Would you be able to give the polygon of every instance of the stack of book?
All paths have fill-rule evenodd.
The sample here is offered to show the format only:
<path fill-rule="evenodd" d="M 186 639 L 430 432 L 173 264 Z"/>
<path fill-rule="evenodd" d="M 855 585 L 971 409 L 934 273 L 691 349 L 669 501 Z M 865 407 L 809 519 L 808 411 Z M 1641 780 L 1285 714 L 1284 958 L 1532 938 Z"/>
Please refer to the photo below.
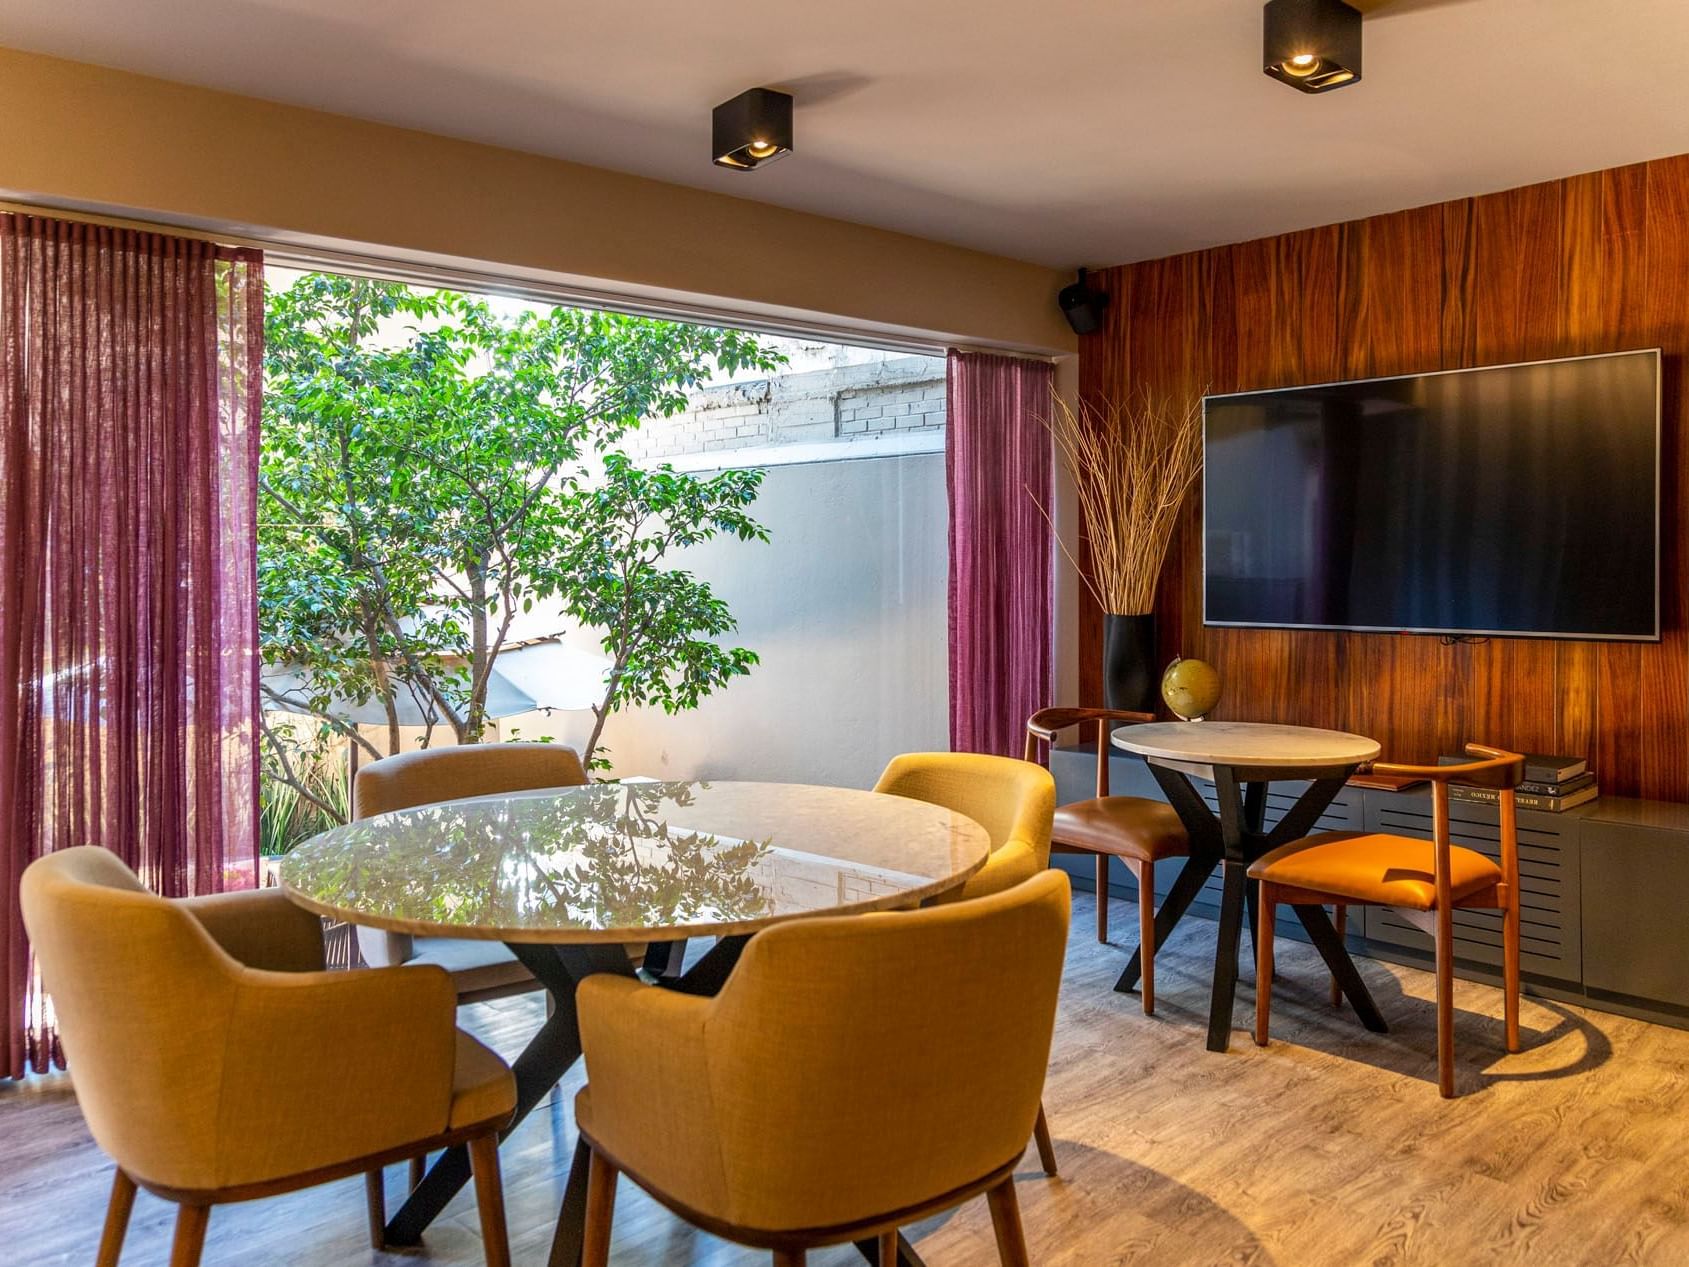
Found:
<path fill-rule="evenodd" d="M 1551 812 L 1562 812 L 1596 799 L 1599 795 L 1595 773 L 1589 769 L 1587 759 L 1533 754 L 1525 756 L 1525 777 L 1516 790 L 1517 808 Z M 1500 795 L 1496 790 L 1455 785 L 1450 788 L 1451 799 L 1494 803 Z M 1439 759 L 1441 764 L 1457 764 L 1472 761 L 1469 756 L 1447 756 Z"/>

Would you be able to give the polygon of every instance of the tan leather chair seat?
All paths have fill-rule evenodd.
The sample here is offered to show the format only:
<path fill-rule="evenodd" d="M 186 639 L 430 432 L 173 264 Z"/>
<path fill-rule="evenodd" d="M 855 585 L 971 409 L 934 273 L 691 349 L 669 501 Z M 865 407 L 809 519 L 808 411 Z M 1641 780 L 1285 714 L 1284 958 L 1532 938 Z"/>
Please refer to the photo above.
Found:
<path fill-rule="evenodd" d="M 1189 837 L 1175 810 L 1166 803 L 1133 796 L 1108 796 L 1061 806 L 1055 810 L 1052 841 L 1092 852 L 1149 861 L 1189 854 Z"/>
<path fill-rule="evenodd" d="M 457 1031 L 448 1130 L 454 1130 L 474 1124 L 508 1118 L 516 1108 L 516 1087 L 512 1072 L 496 1054 L 477 1040 L 461 1030 Z"/>
<path fill-rule="evenodd" d="M 1249 868 L 1249 877 L 1292 888 L 1301 888 L 1362 903 L 1429 911 L 1435 905 L 1434 848 L 1432 842 L 1379 833 L 1326 833 L 1291 842 L 1264 855 Z M 1471 849 L 1450 846 L 1451 891 L 1454 901 L 1502 882 L 1503 875 L 1499 865 Z"/>

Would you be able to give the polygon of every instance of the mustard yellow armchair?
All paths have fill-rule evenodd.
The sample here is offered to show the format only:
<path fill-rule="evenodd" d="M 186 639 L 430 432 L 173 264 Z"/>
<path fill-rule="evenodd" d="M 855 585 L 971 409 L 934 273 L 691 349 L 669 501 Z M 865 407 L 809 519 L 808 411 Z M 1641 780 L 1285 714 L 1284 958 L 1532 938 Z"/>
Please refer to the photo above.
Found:
<path fill-rule="evenodd" d="M 272 889 L 171 902 L 147 892 L 127 866 L 110 851 L 81 846 L 33 862 L 20 881 L 23 917 L 55 1010 L 79 1103 L 95 1140 L 118 1164 L 98 1259 L 100 1267 L 116 1265 L 137 1185 L 179 1204 L 172 1267 L 192 1267 L 199 1262 L 211 1206 L 289 1191 L 361 1172 L 366 1176 L 371 1240 L 379 1248 L 385 1219 L 381 1167 L 427 1148 L 467 1142 L 474 1161 L 488 1264 L 503 1267 L 509 1262 L 497 1157 L 498 1132 L 515 1109 L 514 1078 L 499 1057 L 454 1027 L 456 999 L 449 976 L 436 967 L 325 973 L 320 921 Z"/>
<path fill-rule="evenodd" d="M 1056 793 L 1053 778 L 1047 770 L 1031 762 L 1007 757 L 964 753 L 934 752 L 903 754 L 892 759 L 872 790 L 928 802 L 967 816 L 985 828 L 991 840 L 991 853 L 984 867 L 959 888 L 932 900 L 936 904 L 984 896 L 1009 889 L 1048 868 Z"/>
<path fill-rule="evenodd" d="M 983 754 L 932 752 L 901 754 L 889 763 L 873 790 L 925 801 L 968 816 L 985 828 L 991 840 L 991 852 L 984 867 L 958 889 L 929 900 L 932 905 L 972 899 L 1007 890 L 1049 868 L 1056 792 L 1050 771 L 1030 761 Z M 1045 1112 L 1040 1106 L 1035 1122 L 1034 1136 L 1043 1169 L 1053 1178 L 1059 1169 Z"/>
<path fill-rule="evenodd" d="M 897 1228 L 987 1192 L 1003 1264 L 1027 1263 L 1012 1177 L 1037 1113 L 1051 1041 L 1069 918 L 1069 887 L 1065 873 L 1048 871 L 1009 891 L 971 901 L 913 911 L 791 921 L 754 936 L 725 988 L 715 998 L 684 995 L 603 974 L 583 981 L 576 996 L 589 1082 L 577 1099 L 577 1121 L 591 1151 L 582 1267 L 605 1267 L 617 1176 L 623 1173 L 676 1213 L 715 1235 L 773 1250 L 776 1264 L 800 1267 L 809 1248 L 875 1237 L 885 1263 L 894 1262 Z"/>

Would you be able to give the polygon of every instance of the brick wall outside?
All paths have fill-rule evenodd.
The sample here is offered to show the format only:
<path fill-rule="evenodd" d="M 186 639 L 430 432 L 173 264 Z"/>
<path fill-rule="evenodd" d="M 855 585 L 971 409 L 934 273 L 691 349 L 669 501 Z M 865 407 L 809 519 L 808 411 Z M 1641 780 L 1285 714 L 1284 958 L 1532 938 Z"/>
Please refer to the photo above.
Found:
<path fill-rule="evenodd" d="M 839 443 L 841 457 L 850 455 L 844 447 L 896 433 L 941 433 L 945 425 L 946 393 L 944 361 L 935 357 L 909 356 L 782 375 L 767 379 L 710 386 L 694 393 L 687 411 L 667 418 L 648 419 L 624 440 L 623 447 L 635 459 L 656 460 L 677 455 L 792 444 Z"/>

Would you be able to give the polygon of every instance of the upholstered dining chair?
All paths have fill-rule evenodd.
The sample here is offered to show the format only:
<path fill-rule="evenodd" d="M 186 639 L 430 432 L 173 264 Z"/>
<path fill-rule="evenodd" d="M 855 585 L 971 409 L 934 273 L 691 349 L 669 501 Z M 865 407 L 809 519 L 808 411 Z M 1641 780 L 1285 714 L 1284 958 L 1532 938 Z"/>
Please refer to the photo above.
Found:
<path fill-rule="evenodd" d="M 1115 724 L 1153 722 L 1155 717 L 1145 713 L 1097 708 L 1046 708 L 1034 714 L 1027 722 L 1026 760 L 1037 760 L 1040 742 L 1048 746 L 1061 731 L 1089 720 L 1098 723 L 1095 797 L 1056 808 L 1052 830 L 1052 849 L 1061 852 L 1093 854 L 1096 868 L 1096 940 L 1108 941 L 1108 869 L 1110 857 L 1119 857 L 1134 877 L 1139 889 L 1140 983 L 1142 1011 L 1153 1015 L 1155 1000 L 1155 871 L 1158 861 L 1189 855 L 1189 835 L 1172 807 L 1159 799 L 1111 795 L 1109 763 L 1112 747 L 1109 739 Z"/>
<path fill-rule="evenodd" d="M 577 1121 L 591 1151 L 582 1267 L 605 1267 L 617 1178 L 623 1173 L 677 1214 L 716 1235 L 773 1251 L 777 1267 L 801 1267 L 808 1248 L 876 1238 L 882 1263 L 895 1263 L 898 1228 L 986 1192 L 1004 1267 L 1025 1267 L 1027 1259 L 1012 1175 L 1038 1107 L 1052 1036 L 1069 913 L 1067 876 L 1047 871 L 1020 885 L 985 898 L 910 911 L 798 920 L 772 926 L 752 938 L 727 985 L 714 997 L 690 996 L 603 974 L 583 980 L 577 1000 L 589 1082 L 576 1099 Z"/>
<path fill-rule="evenodd" d="M 943 752 L 906 753 L 893 758 L 875 784 L 873 791 L 923 801 L 967 816 L 984 827 L 992 842 L 986 865 L 959 888 L 929 900 L 934 904 L 970 899 L 1006 890 L 1048 868 L 1056 787 L 1047 769 L 1012 758 L 982 754 Z"/>
<path fill-rule="evenodd" d="M 1029 762 L 988 754 L 928 752 L 903 754 L 892 759 L 872 790 L 923 801 L 968 816 L 985 828 L 992 846 L 985 866 L 960 887 L 928 901 L 933 906 L 1002 892 L 1048 869 L 1055 790 L 1049 771 Z M 1042 1168 L 1052 1177 L 1059 1171 L 1045 1110 L 1040 1105 L 1033 1130 Z"/>
<path fill-rule="evenodd" d="M 455 1027 L 455 996 L 448 976 L 437 968 L 324 972 L 321 921 L 273 889 L 173 901 L 152 895 L 116 855 L 91 846 L 53 852 L 29 866 L 21 880 L 22 914 L 56 1013 L 79 1104 L 95 1140 L 118 1164 L 97 1260 L 100 1267 L 118 1263 L 137 1185 L 179 1205 L 171 1267 L 196 1267 L 212 1206 L 286 1192 L 360 1173 L 365 1176 L 371 1244 L 381 1248 L 385 1218 L 381 1167 L 427 1148 L 467 1143 L 473 1164 L 487 1262 L 492 1267 L 509 1265 L 497 1146 L 499 1132 L 516 1107 L 513 1074 L 496 1055 Z"/>
<path fill-rule="evenodd" d="M 387 757 L 360 767 L 353 783 L 353 816 L 357 819 L 449 800 L 502 793 L 584 785 L 589 781 L 576 751 L 564 745 L 537 743 L 492 743 L 435 748 Z M 496 942 L 413 936 L 361 927 L 356 930 L 360 956 L 373 968 L 410 963 L 436 964 L 450 973 L 461 1003 L 481 1002 L 543 988 L 505 946 Z"/>
<path fill-rule="evenodd" d="M 1263 855 L 1248 870 L 1260 884 L 1255 1042 L 1264 1047 L 1268 1044 L 1273 964 L 1273 923 L 1277 904 L 1336 904 L 1340 915 L 1348 904 L 1392 906 L 1432 936 L 1435 954 L 1438 1084 L 1442 1097 L 1454 1096 L 1453 1027 L 1453 912 L 1457 909 L 1489 909 L 1502 911 L 1505 1046 L 1510 1053 L 1519 1051 L 1520 935 L 1520 893 L 1515 788 L 1524 776 L 1524 756 L 1502 749 L 1468 743 L 1468 763 L 1430 766 L 1374 762 L 1372 773 L 1431 781 L 1434 837 L 1429 841 L 1381 833 L 1326 832 L 1288 843 Z M 1449 794 L 1450 784 L 1494 789 L 1499 805 L 1500 865 L 1479 852 L 1451 844 Z"/>

